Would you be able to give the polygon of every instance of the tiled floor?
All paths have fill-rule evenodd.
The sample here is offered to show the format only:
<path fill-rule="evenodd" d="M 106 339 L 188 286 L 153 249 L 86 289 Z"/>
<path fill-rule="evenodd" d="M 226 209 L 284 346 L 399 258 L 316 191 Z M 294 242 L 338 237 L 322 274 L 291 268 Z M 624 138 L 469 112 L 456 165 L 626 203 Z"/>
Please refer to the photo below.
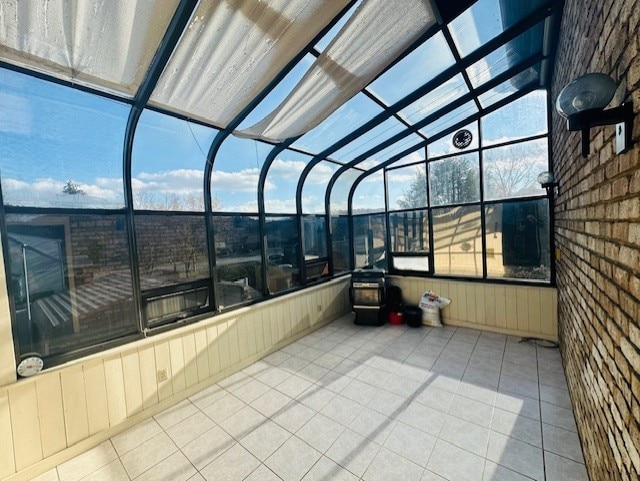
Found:
<path fill-rule="evenodd" d="M 41 476 L 38 480 L 204 480 L 211 481 L 238 480 L 298 480 L 435 481 L 587 480 L 587 476 L 558 351 L 519 342 L 517 338 L 466 329 L 449 328 L 357 327 L 348 315 L 290 345 L 170 409 Z"/>

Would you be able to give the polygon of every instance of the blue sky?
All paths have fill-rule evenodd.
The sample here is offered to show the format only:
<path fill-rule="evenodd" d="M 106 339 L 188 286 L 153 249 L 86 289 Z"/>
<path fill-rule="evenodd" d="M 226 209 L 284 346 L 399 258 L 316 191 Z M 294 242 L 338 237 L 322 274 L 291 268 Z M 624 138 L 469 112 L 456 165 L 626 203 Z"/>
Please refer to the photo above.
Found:
<path fill-rule="evenodd" d="M 122 189 L 122 151 L 129 106 L 124 104 L 6 70 L 0 69 L 0 173 L 6 204 L 17 205 L 120 208 L 124 205 Z M 217 130 L 146 110 L 136 131 L 132 167 L 132 182 L 136 207 L 147 207 L 146 203 L 161 203 L 171 197 L 201 196 L 206 155 Z M 224 211 L 257 212 L 256 187 L 260 169 L 272 146 L 252 140 L 229 137 L 223 144 L 214 165 L 213 194 Z M 441 34 L 437 34 L 369 86 L 385 103 L 394 103 L 452 64 L 453 58 Z M 313 152 L 321 151 L 380 112 L 381 108 L 362 94 L 357 94 L 313 130 L 300 138 L 294 145 Z M 546 115 L 531 115 L 531 111 L 540 111 L 544 97 L 526 96 L 515 109 L 504 109 L 483 119 L 485 141 L 494 143 L 520 135 L 533 135 L 546 132 Z M 464 56 L 502 31 L 498 0 L 481 0 L 451 23 L 451 35 Z M 294 195 L 298 177 L 311 157 L 285 150 L 272 164 L 265 188 L 267 212 L 295 213 Z M 420 99 L 400 114 L 410 121 L 417 121 L 466 92 L 466 86 L 456 77 L 442 87 Z M 314 58 L 308 54 L 238 128 L 247 127 L 265 117 L 283 100 L 313 63 Z M 347 162 L 383 140 L 404 129 L 401 123 L 392 118 L 333 154 L 332 158 Z M 305 211 L 318 211 L 324 204 L 324 187 L 337 166 L 323 161 L 313 169 L 303 192 Z M 500 51 L 471 67 L 469 73 L 484 81 L 505 64 L 505 51 Z M 367 161 L 373 164 L 420 142 L 420 137 L 413 135 Z M 431 134 L 472 113 L 464 107 L 423 130 Z M 87 196 L 65 196 L 61 191 L 68 179 L 78 183 Z M 508 84 L 485 94 L 488 103 L 516 90 Z M 375 197 L 379 182 L 372 179 L 361 187 Z M 337 30 L 339 25 L 317 47 L 322 50 Z M 438 150 L 446 153 L 448 139 Z M 346 180 L 338 183 L 337 189 L 351 183 Z M 419 161 L 421 154 L 417 153 L 410 159 Z M 522 115 L 522 109 L 528 109 L 529 115 Z M 544 118 L 543 124 L 534 120 Z"/>

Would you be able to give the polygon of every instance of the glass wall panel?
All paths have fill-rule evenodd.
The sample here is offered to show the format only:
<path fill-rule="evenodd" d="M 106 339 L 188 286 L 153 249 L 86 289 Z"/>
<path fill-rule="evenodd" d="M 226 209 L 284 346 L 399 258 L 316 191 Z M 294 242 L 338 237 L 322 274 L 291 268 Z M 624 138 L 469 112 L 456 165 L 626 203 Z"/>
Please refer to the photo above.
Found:
<path fill-rule="evenodd" d="M 397 160 L 391 164 L 386 168 L 393 168 L 398 167 L 404 165 L 413 164 L 425 160 L 425 154 L 426 148 L 420 148 Z"/>
<path fill-rule="evenodd" d="M 412 124 L 416 123 L 420 121 L 469 92 L 469 90 L 461 74 L 458 74 L 453 77 L 420 98 L 398 113 L 403 119 Z"/>
<path fill-rule="evenodd" d="M 461 149 L 454 145 L 454 138 L 459 130 L 443 137 L 427 145 L 428 158 L 432 159 L 439 156 L 456 153 L 460 153 L 476 149 L 478 148 L 479 144 L 478 125 L 476 121 L 472 123 L 460 128 L 460 130 L 468 130 L 472 135 L 471 142 L 467 147 Z"/>
<path fill-rule="evenodd" d="M 354 232 L 354 242 L 355 268 L 373 267 L 387 269 L 386 246 L 386 222 L 384 213 L 371 215 L 358 216 L 353 218 Z"/>
<path fill-rule="evenodd" d="M 435 274 L 440 275 L 469 276 L 483 276 L 482 255 L 482 235 L 480 206 L 475 205 L 457 207 L 433 209 L 432 214 L 434 245 L 434 262 Z"/>
<path fill-rule="evenodd" d="M 137 332 L 125 215 L 55 214 L 6 214 L 6 224 L 10 271 L 16 322 L 16 333 L 20 353 L 38 352 L 45 356 L 61 354 Z"/>
<path fill-rule="evenodd" d="M 420 164 L 386 171 L 389 206 L 389 210 L 407 209 L 422 208 L 427 206 L 426 164 L 422 163 Z"/>
<path fill-rule="evenodd" d="M 480 195 L 479 174 L 478 153 L 471 153 L 428 163 L 429 175 L 430 205 L 435 206 L 473 202 L 478 201 Z"/>
<path fill-rule="evenodd" d="M 306 273 L 306 277 L 307 281 L 312 281 L 329 275 L 328 265 L 327 248 L 326 218 L 323 216 L 305 216 L 302 218 L 303 232 L 303 243 Z"/>
<path fill-rule="evenodd" d="M 304 183 L 302 191 L 302 212 L 306 214 L 325 214 L 325 199 L 327 186 L 331 178 L 340 166 L 339 165 L 325 160 L 318 163 L 311 169 Z"/>
<path fill-rule="evenodd" d="M 331 233 L 332 251 L 333 269 L 335 274 L 340 273 L 351 269 L 351 252 L 349 242 L 349 227 L 348 218 L 345 216 L 331 216 Z"/>
<path fill-rule="evenodd" d="M 486 223 L 486 230 L 485 234 L 487 253 L 487 276 L 494 278 L 529 279 L 533 280 L 550 281 L 550 246 L 549 211 L 547 198 L 539 200 L 493 204 L 485 207 Z"/>
<path fill-rule="evenodd" d="M 429 252 L 429 218 L 427 209 L 407 212 L 391 213 L 389 217 L 391 240 L 390 249 L 392 253 L 408 253 Z"/>
<path fill-rule="evenodd" d="M 229 136 L 223 142 L 215 158 L 211 180 L 212 210 L 235 213 L 243 212 L 258 213 L 257 201 L 257 191 L 260 172 L 266 158 L 273 146 L 254 140 L 241 138 L 234 136 Z"/>
<path fill-rule="evenodd" d="M 264 190 L 265 211 L 268 213 L 285 214 L 296 214 L 296 190 L 300 176 L 306 165 L 311 161 L 313 157 L 289 150 L 284 150 L 278 154 L 270 166 L 267 175 Z"/>
<path fill-rule="evenodd" d="M 333 185 L 330 196 L 330 207 L 331 215 L 339 215 L 348 213 L 348 198 L 349 192 L 353 184 L 358 177 L 363 174 L 362 170 L 352 168 L 343 172 Z"/>
<path fill-rule="evenodd" d="M 367 176 L 359 183 L 355 189 L 352 201 L 352 210 L 353 214 L 385 211 L 384 182 L 384 175 L 382 170 L 379 171 Z"/>
<path fill-rule="evenodd" d="M 330 155 L 332 159 L 342 162 L 348 162 L 363 154 L 380 143 L 398 133 L 406 130 L 406 126 L 394 118 L 390 118 L 377 126 L 371 129 L 345 146 Z"/>
<path fill-rule="evenodd" d="M 537 178 L 540 173 L 549 170 L 548 155 L 548 142 L 546 138 L 531 141 L 527 141 L 496 148 L 486 149 L 483 154 L 483 170 L 484 194 L 485 200 L 489 200 L 539 195 L 544 195 L 545 191 L 538 182 Z"/>
<path fill-rule="evenodd" d="M 496 144 L 547 133 L 547 95 L 545 90 L 536 90 L 483 117 L 482 122 L 482 141 L 484 147 Z"/>
<path fill-rule="evenodd" d="M 212 221 L 215 238 L 216 264 L 216 287 L 217 301 L 221 309 L 262 297 L 262 270 L 259 219 L 255 217 L 238 215 L 230 216 L 213 215 Z"/>
<path fill-rule="evenodd" d="M 474 101 L 470 101 L 444 115 L 422 129 L 420 131 L 429 137 L 433 137 L 452 127 L 457 124 L 466 120 L 471 116 L 478 113 L 478 109 Z"/>
<path fill-rule="evenodd" d="M 525 70 L 508 80 L 500 84 L 484 93 L 479 95 L 478 98 L 483 108 L 488 108 L 494 104 L 506 99 L 512 95 L 522 90 L 539 86 L 541 64 L 539 63 Z"/>
<path fill-rule="evenodd" d="M 297 217 L 293 216 L 281 217 L 266 217 L 267 254 L 267 273 L 268 291 L 272 294 L 300 285 L 299 273 L 298 252 L 299 241 L 298 236 Z"/>
<path fill-rule="evenodd" d="M 0 165 L 3 196 L 5 205 L 23 206 L 78 208 L 122 208 L 124 203 L 122 154 L 125 129 L 130 106 L 77 90 L 0 68 Z"/>
<path fill-rule="evenodd" d="M 134 208 L 146 210 L 204 211 L 203 176 L 208 152 L 217 130 L 145 109 L 136 129 L 132 155 L 132 187 Z"/>

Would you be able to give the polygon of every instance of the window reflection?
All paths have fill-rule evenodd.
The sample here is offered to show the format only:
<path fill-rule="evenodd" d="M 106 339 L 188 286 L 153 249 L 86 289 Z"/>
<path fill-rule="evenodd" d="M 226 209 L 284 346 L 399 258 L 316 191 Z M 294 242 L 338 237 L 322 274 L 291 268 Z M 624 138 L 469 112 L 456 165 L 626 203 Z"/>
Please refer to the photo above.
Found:
<path fill-rule="evenodd" d="M 430 205 L 435 206 L 451 204 L 458 204 L 478 201 L 480 195 L 478 154 L 467 154 L 444 159 L 429 163 L 429 173 Z"/>
<path fill-rule="evenodd" d="M 306 276 L 307 281 L 312 281 L 329 275 L 327 251 L 327 243 L 326 220 L 324 216 L 304 216 L 302 220 L 303 229 L 304 253 Z"/>
<path fill-rule="evenodd" d="M 348 218 L 345 216 L 331 216 L 331 223 L 332 259 L 334 273 L 339 273 L 351 269 L 351 253 L 349 241 L 349 227 Z"/>
<path fill-rule="evenodd" d="M 266 253 L 267 261 L 267 285 L 269 293 L 274 294 L 300 285 L 298 255 L 299 241 L 296 217 L 292 216 L 286 217 L 267 217 L 266 224 L 267 249 Z"/>
<path fill-rule="evenodd" d="M 62 214 L 58 215 L 7 214 L 6 218 L 10 273 L 14 301 L 17 337 L 21 353 L 36 352 L 49 356 L 68 352 L 136 332 L 136 324 L 125 217 L 121 215 Z"/>
<path fill-rule="evenodd" d="M 353 218 L 354 232 L 354 242 L 355 268 L 372 267 L 387 269 L 386 247 L 386 223 L 384 214 L 358 216 Z"/>
<path fill-rule="evenodd" d="M 433 209 L 432 214 L 434 245 L 434 262 L 435 274 L 442 275 L 477 276 L 483 276 L 482 257 L 482 233 L 480 211 L 480 207 L 474 205 L 449 208 Z"/>
<path fill-rule="evenodd" d="M 540 200 L 520 202 L 506 202 L 485 207 L 486 223 L 486 230 L 485 235 L 487 251 L 487 276 L 497 278 L 527 279 L 550 281 L 550 258 L 549 217 L 548 202 L 545 198 Z"/>
<path fill-rule="evenodd" d="M 426 164 L 422 163 L 417 165 L 400 168 L 387 171 L 387 182 L 389 206 L 390 210 L 419 208 L 427 206 Z"/>

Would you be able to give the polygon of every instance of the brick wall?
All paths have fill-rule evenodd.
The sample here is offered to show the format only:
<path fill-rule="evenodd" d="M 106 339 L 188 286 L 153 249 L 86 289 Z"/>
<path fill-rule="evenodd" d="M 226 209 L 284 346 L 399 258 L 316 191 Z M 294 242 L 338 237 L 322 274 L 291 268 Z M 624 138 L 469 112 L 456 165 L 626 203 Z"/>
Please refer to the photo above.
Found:
<path fill-rule="evenodd" d="M 622 84 L 614 101 L 633 100 L 636 115 L 633 133 L 635 146 L 625 154 L 615 155 L 614 126 L 594 128 L 591 133 L 591 153 L 586 160 L 580 156 L 580 134 L 567 132 L 564 120 L 554 112 L 552 128 L 553 156 L 560 185 L 556 207 L 556 241 L 560 256 L 557 266 L 559 294 L 559 334 L 568 382 L 591 480 L 636 480 L 640 478 L 640 229 L 640 32 L 640 0 L 566 0 L 552 90 L 554 102 L 561 88 L 576 77 L 588 72 L 604 72 Z"/>

